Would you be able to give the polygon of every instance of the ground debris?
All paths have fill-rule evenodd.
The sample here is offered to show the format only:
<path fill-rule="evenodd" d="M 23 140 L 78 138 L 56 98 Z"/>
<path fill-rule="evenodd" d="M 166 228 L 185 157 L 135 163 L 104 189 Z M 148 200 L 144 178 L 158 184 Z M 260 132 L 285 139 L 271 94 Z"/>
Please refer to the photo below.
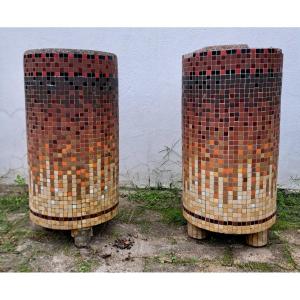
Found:
<path fill-rule="evenodd" d="M 115 240 L 113 246 L 119 249 L 123 249 L 121 250 L 127 249 L 131 249 L 131 247 L 132 247 L 134 243 L 134 239 L 130 237 L 127 237 L 123 238 L 119 238 Z"/>
<path fill-rule="evenodd" d="M 128 257 L 126 257 L 121 261 L 134 261 L 134 259 L 135 258 L 131 257 L 131 252 L 129 252 L 127 256 Z"/>

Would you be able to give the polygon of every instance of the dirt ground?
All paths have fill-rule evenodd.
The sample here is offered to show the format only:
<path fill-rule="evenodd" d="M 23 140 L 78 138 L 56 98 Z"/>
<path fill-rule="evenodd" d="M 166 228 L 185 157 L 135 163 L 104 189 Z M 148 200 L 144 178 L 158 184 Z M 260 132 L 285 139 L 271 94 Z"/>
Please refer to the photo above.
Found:
<path fill-rule="evenodd" d="M 27 209 L 9 210 L 2 220 L 0 247 L 0 272 L 7 272 L 297 272 L 300 268 L 300 232 L 299 228 L 280 230 L 271 230 L 268 245 L 262 248 L 255 248 L 247 246 L 243 236 L 212 234 L 205 240 L 199 241 L 187 237 L 186 226 L 183 220 L 175 214 L 170 215 L 160 209 L 156 209 L 155 204 L 149 206 L 138 197 L 131 197 L 130 192 L 123 190 L 120 196 L 120 213 L 117 218 L 107 223 L 94 227 L 94 235 L 89 247 L 80 249 L 75 247 L 69 231 L 56 231 L 42 228 L 29 222 Z M 150 199 L 158 199 L 149 195 Z"/>

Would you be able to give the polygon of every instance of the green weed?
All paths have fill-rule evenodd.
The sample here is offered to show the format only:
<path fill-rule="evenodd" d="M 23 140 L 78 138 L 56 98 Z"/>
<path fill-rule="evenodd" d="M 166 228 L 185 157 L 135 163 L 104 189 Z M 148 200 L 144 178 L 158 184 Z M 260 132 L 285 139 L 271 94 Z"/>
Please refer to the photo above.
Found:
<path fill-rule="evenodd" d="M 240 269 L 246 272 L 276 272 L 280 271 L 280 268 L 279 268 L 275 265 L 263 262 L 246 262 L 248 263 L 237 264 L 236 266 Z"/>
<path fill-rule="evenodd" d="M 233 264 L 233 253 L 231 248 L 229 247 L 227 247 L 224 252 L 223 256 L 221 260 L 221 265 L 224 266 L 232 266 Z"/>
<path fill-rule="evenodd" d="M 150 189 L 139 189 L 133 192 L 128 195 L 128 201 L 135 201 L 138 205 L 139 209 L 142 211 L 143 209 L 152 210 L 160 213 L 164 222 L 169 224 L 182 225 L 186 224 L 186 220 L 182 217 L 181 200 L 178 189 Z"/>
<path fill-rule="evenodd" d="M 300 193 L 287 193 L 284 189 L 279 189 L 277 195 L 277 221 L 271 229 L 277 231 L 281 230 L 294 229 L 300 229 Z"/>

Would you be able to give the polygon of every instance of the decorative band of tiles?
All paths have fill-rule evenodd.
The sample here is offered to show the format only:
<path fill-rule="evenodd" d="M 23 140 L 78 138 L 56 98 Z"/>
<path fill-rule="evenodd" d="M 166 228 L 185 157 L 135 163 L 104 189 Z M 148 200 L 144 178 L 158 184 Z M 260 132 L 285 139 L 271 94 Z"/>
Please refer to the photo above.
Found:
<path fill-rule="evenodd" d="M 275 216 L 276 216 L 276 210 L 274 213 L 267 217 L 263 219 L 251 221 L 239 221 L 241 222 L 233 221 L 228 221 L 212 219 L 204 216 L 202 216 L 193 212 L 192 212 L 183 206 L 184 211 L 190 215 L 191 216 L 200 220 L 214 224 L 222 225 L 237 226 L 244 226 L 253 225 L 262 224 L 270 220 Z"/>
<path fill-rule="evenodd" d="M 195 51 L 182 57 L 182 147 L 183 169 L 183 205 L 204 218 L 194 221 L 193 225 L 209 230 L 240 234 L 264 230 L 273 224 L 276 208 L 276 189 L 278 166 L 280 123 L 280 111 L 282 76 L 283 55 L 281 50 L 272 48 L 262 49 L 251 49 L 246 45 L 226 45 L 209 47 Z M 191 222 L 191 214 L 184 212 L 185 217 Z M 231 224 L 221 222 L 216 220 L 231 220 Z"/>
<path fill-rule="evenodd" d="M 87 215 L 84 215 L 76 217 L 61 217 L 44 215 L 40 213 L 36 212 L 31 209 L 30 210 L 31 213 L 37 217 L 48 220 L 63 221 L 75 221 L 89 219 L 95 218 L 106 214 L 114 210 L 118 207 L 119 202 L 118 201 L 115 205 L 105 210 L 95 213 Z"/>
<path fill-rule="evenodd" d="M 88 50 L 66 49 L 40 49 L 25 51 L 24 58 L 25 100 L 26 114 L 28 159 L 29 171 L 29 198 L 32 220 L 39 225 L 46 227 L 58 229 L 77 229 L 96 225 L 107 221 L 116 215 L 116 210 L 110 213 L 105 208 L 117 206 L 118 196 L 119 166 L 119 122 L 118 99 L 118 80 L 117 57 L 111 53 Z"/>

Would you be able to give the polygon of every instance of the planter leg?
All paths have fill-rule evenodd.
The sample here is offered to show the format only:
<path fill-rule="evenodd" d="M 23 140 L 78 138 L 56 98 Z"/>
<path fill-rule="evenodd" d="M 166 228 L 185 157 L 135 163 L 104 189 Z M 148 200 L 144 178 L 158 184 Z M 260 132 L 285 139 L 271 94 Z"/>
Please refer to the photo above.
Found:
<path fill-rule="evenodd" d="M 71 230 L 71 234 L 74 239 L 74 242 L 75 246 L 79 248 L 88 247 L 91 240 L 91 238 L 93 235 L 93 231 L 92 227 L 87 227 L 89 228 L 84 228 Z"/>
<path fill-rule="evenodd" d="M 246 243 L 251 246 L 256 247 L 261 247 L 266 245 L 268 241 L 268 230 L 266 230 L 256 233 L 250 234 L 246 236 Z"/>
<path fill-rule="evenodd" d="M 202 239 L 206 238 L 207 234 L 207 231 L 197 227 L 188 222 L 187 226 L 188 236 L 190 236 L 192 238 L 201 240 Z"/>

